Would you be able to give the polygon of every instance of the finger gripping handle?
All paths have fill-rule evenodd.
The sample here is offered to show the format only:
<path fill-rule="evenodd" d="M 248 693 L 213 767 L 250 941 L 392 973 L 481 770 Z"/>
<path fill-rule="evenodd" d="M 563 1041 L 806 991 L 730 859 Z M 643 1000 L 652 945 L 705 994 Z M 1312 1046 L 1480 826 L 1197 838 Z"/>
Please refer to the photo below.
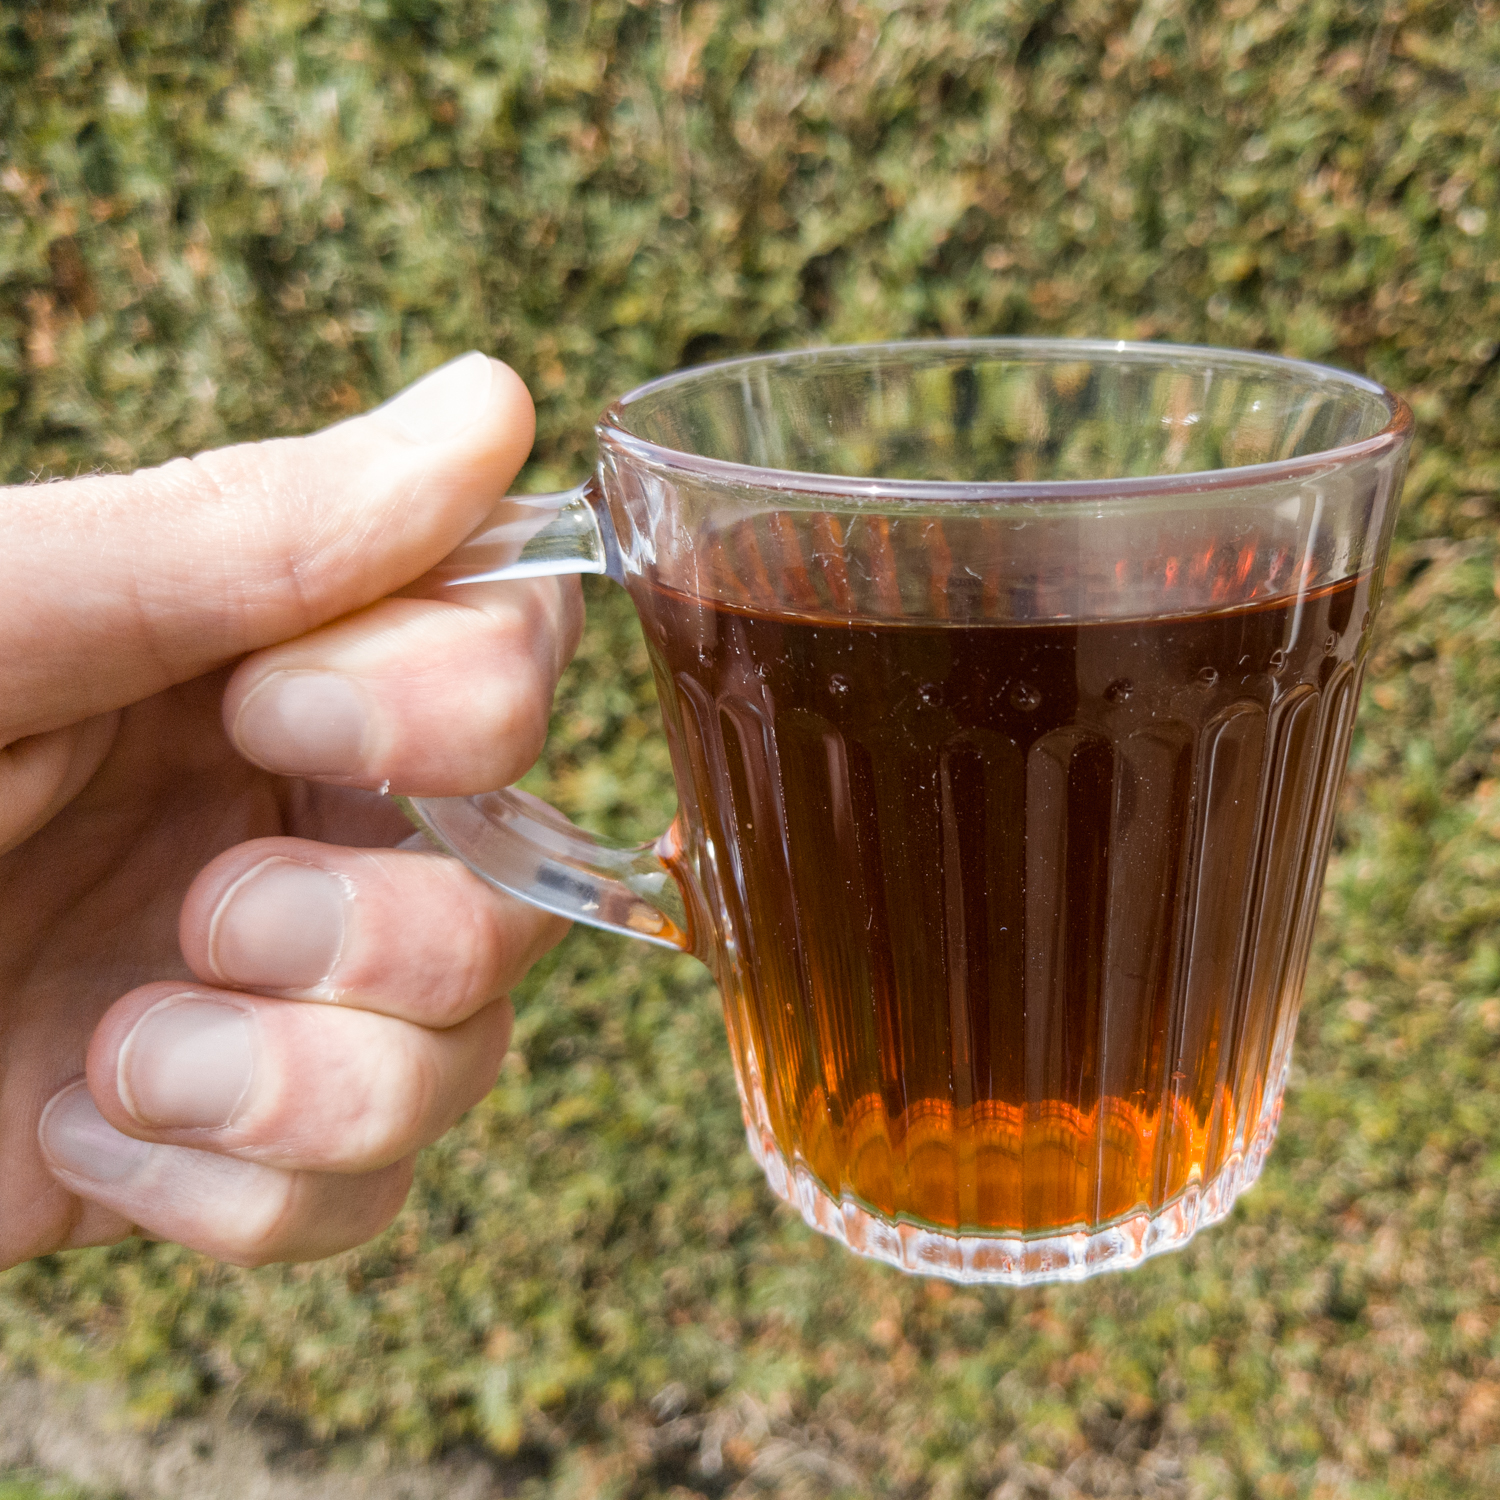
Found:
<path fill-rule="evenodd" d="M 495 887 L 557 915 L 674 949 L 693 951 L 682 885 L 657 850 L 669 846 L 670 833 L 654 843 L 626 846 L 610 844 L 577 827 L 540 799 L 511 787 L 473 797 L 396 799 L 409 818 L 438 844 Z M 604 573 L 619 580 L 618 551 L 606 511 L 597 502 L 596 482 L 592 479 L 576 489 L 555 494 L 506 498 L 477 530 L 448 557 L 404 591 L 405 595 L 441 599 L 463 586 L 566 573 Z"/>
<path fill-rule="evenodd" d="M 607 575 L 622 583 L 618 547 L 608 512 L 600 500 L 597 477 L 593 477 L 571 490 L 535 495 L 505 497 L 458 547 L 428 572 L 399 592 L 407 597 L 444 598 L 449 590 L 467 585 L 553 575 L 591 573 Z"/>
<path fill-rule="evenodd" d="M 512 787 L 474 797 L 398 799 L 410 817 L 441 846 L 454 853 L 492 886 L 565 918 L 684 951 L 692 951 L 687 912 L 680 886 L 654 845 L 613 846 L 578 828 L 540 799 Z"/>

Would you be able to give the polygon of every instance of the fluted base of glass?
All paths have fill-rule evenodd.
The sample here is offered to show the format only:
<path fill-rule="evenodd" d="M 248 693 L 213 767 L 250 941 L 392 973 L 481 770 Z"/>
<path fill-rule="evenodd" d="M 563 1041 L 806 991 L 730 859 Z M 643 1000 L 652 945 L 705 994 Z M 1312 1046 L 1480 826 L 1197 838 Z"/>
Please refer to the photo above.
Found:
<path fill-rule="evenodd" d="M 1132 1268 L 1150 1257 L 1185 1245 L 1198 1230 L 1225 1219 L 1239 1195 L 1258 1179 L 1280 1118 L 1280 1090 L 1244 1151 L 1232 1155 L 1208 1183 L 1193 1183 L 1157 1210 L 1131 1213 L 1100 1227 L 1029 1236 L 988 1233 L 980 1229 L 955 1231 L 916 1221 L 887 1219 L 849 1195 L 836 1200 L 800 1161 L 789 1164 L 769 1131 L 749 1124 L 746 1138 L 773 1191 L 800 1212 L 807 1224 L 862 1255 L 887 1263 L 911 1274 L 938 1277 L 959 1283 L 1022 1286 L 1085 1279 L 1100 1273 Z"/>

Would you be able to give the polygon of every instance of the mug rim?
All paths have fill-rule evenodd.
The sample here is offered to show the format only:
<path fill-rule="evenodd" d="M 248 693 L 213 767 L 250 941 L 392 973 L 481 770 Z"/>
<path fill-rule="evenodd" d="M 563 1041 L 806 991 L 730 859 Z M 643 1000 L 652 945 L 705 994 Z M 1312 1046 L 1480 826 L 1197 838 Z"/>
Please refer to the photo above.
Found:
<path fill-rule="evenodd" d="M 636 387 L 608 405 L 595 428 L 601 445 L 622 450 L 637 461 L 659 469 L 691 473 L 723 486 L 882 502 L 909 500 L 957 503 L 1118 499 L 1251 488 L 1305 478 L 1398 450 L 1412 435 L 1415 420 L 1406 400 L 1370 378 L 1319 363 L 1264 352 L 1152 341 L 1015 337 L 988 338 L 922 339 L 805 347 L 793 350 L 743 355 L 674 371 Z M 1388 420 L 1378 432 L 1355 442 L 1281 460 L 1180 473 L 1080 480 L 1020 480 L 968 481 L 891 479 L 773 468 L 708 457 L 654 442 L 627 430 L 625 412 L 636 400 L 739 367 L 772 366 L 851 356 L 875 357 L 888 352 L 921 350 L 984 354 L 1016 353 L 1055 359 L 1060 363 L 1123 355 L 1138 363 L 1164 363 L 1207 355 L 1281 375 L 1295 372 L 1312 381 L 1349 387 L 1375 396 L 1387 406 Z"/>

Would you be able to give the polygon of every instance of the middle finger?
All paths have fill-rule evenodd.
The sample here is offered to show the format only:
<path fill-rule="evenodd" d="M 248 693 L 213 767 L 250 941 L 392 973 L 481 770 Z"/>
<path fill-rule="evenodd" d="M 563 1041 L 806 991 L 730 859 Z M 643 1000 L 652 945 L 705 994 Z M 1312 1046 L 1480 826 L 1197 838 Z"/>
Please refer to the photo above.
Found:
<path fill-rule="evenodd" d="M 357 1007 L 435 1027 L 453 1026 L 509 990 L 567 930 L 567 922 L 493 890 L 452 858 L 414 851 L 353 849 L 288 838 L 265 838 L 238 845 L 216 858 L 197 876 L 184 901 L 180 924 L 181 951 L 195 974 L 210 984 Z"/>

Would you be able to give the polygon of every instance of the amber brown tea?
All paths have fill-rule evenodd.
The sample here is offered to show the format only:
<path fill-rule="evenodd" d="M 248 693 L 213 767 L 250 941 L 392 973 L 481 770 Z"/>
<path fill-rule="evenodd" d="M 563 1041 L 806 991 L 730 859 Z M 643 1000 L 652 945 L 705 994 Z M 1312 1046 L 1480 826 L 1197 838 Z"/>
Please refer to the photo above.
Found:
<path fill-rule="evenodd" d="M 1104 1224 L 1257 1165 L 1272 1132 L 1358 687 L 1368 580 L 1350 579 L 1306 597 L 1185 617 L 1091 623 L 878 623 L 778 616 L 650 588 L 638 598 L 664 695 L 686 819 L 698 829 L 699 873 L 725 953 L 719 972 L 753 1143 L 840 1200 L 941 1228 L 1024 1235 Z"/>

